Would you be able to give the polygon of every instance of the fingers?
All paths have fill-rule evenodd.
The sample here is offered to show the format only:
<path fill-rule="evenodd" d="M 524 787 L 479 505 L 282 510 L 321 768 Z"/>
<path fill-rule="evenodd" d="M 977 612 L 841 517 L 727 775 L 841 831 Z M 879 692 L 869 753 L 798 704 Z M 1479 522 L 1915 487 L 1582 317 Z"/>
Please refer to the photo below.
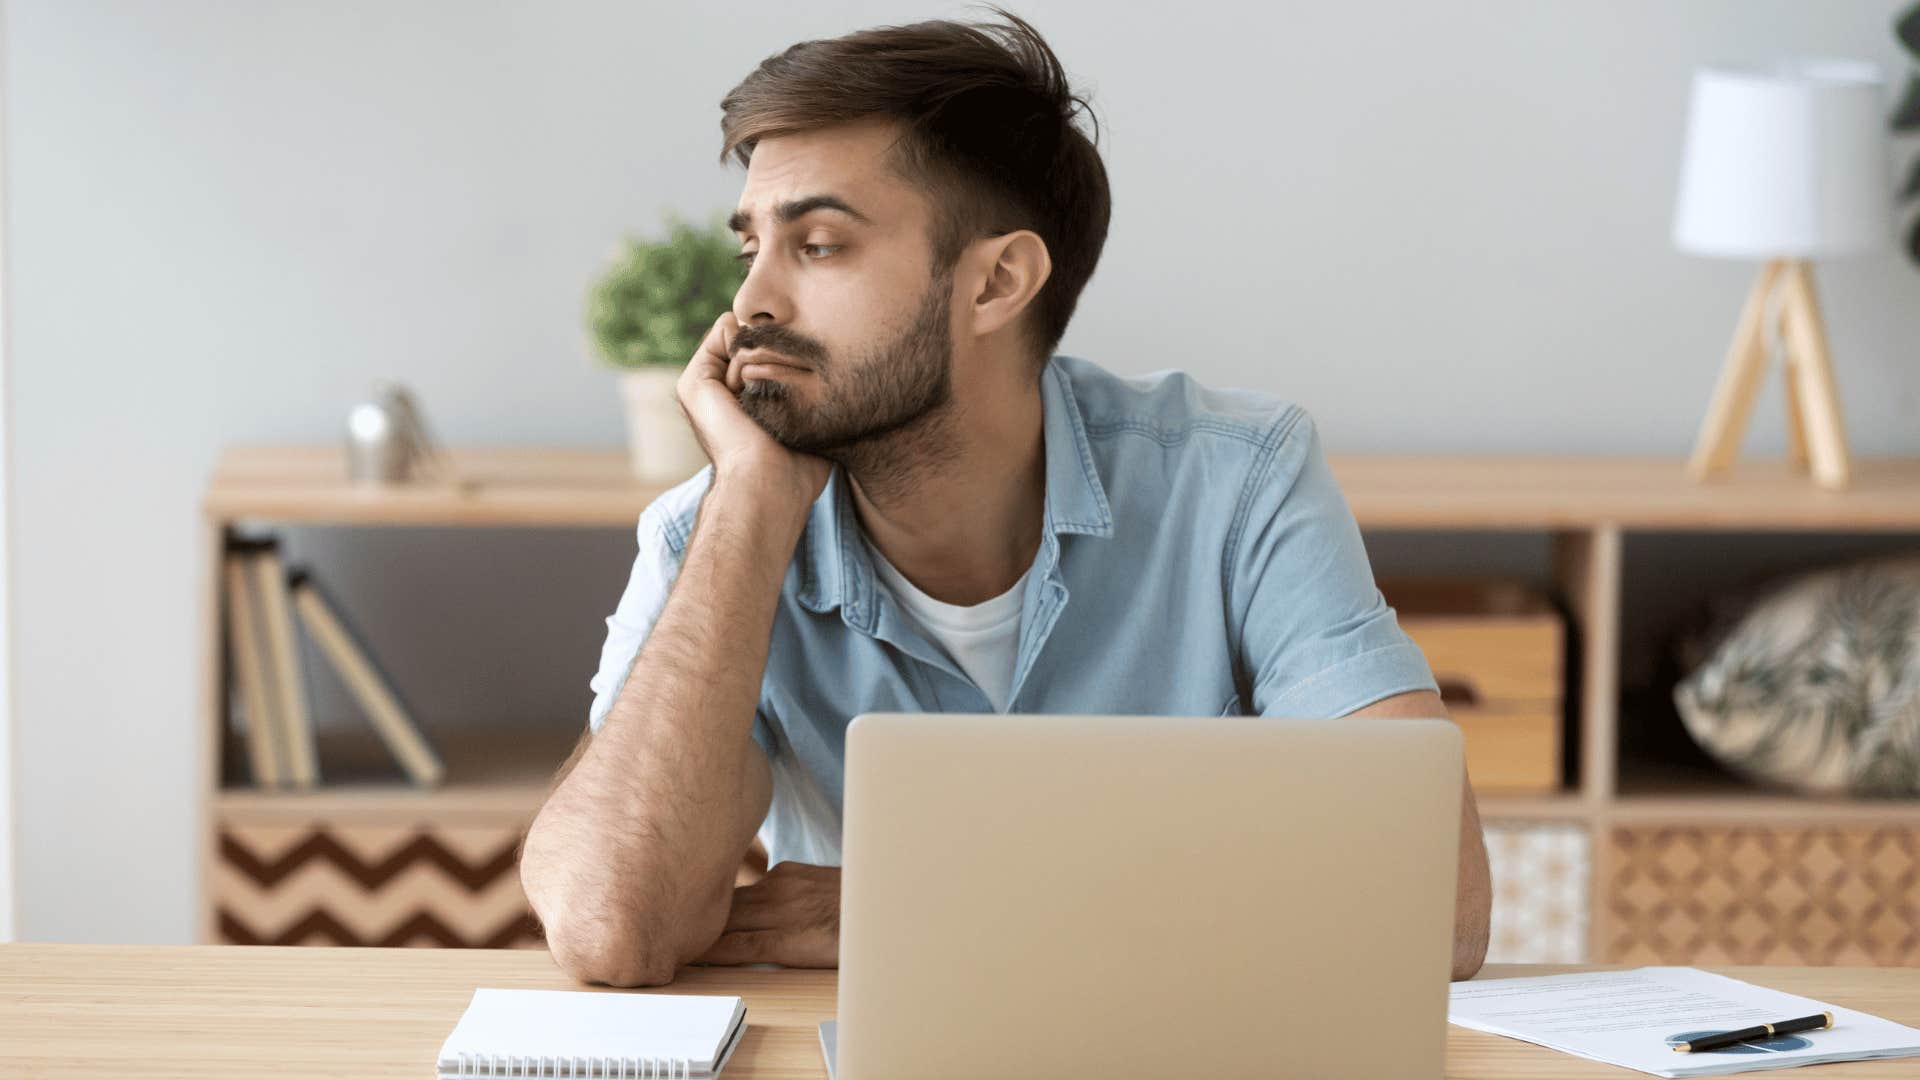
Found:
<path fill-rule="evenodd" d="M 775 952 L 783 932 L 769 929 L 724 932 L 716 941 L 696 962 L 719 965 L 735 965 L 753 963 L 778 963 L 768 957 Z"/>
<path fill-rule="evenodd" d="M 737 321 L 730 310 L 723 313 L 717 318 L 687 366 L 686 377 L 690 379 L 702 378 L 724 380 L 728 368 L 732 337 L 737 328 Z"/>
<path fill-rule="evenodd" d="M 741 365 L 733 360 L 733 342 L 740 328 L 737 320 L 730 311 L 722 315 L 724 339 L 722 347 L 722 356 L 726 358 L 726 363 L 724 381 L 730 391 L 738 395 L 744 387 L 744 379 L 740 373 Z"/>
<path fill-rule="evenodd" d="M 764 881 L 752 885 L 736 887 L 725 929 L 729 931 L 767 929 L 777 927 L 780 906 Z"/>
<path fill-rule="evenodd" d="M 788 861 L 777 864 L 757 882 L 734 888 L 725 929 L 730 932 L 774 929 L 807 923 L 838 914 L 838 868 L 822 868 Z"/>
<path fill-rule="evenodd" d="M 676 383 L 676 395 L 679 406 L 708 457 L 717 463 L 726 445 L 737 441 L 728 434 L 743 430 L 740 425 L 748 422 L 731 393 L 724 392 L 731 364 L 729 355 L 738 324 L 730 309 L 718 316 Z"/>
<path fill-rule="evenodd" d="M 815 929 L 795 931 L 762 929 L 726 932 L 695 962 L 718 965 L 768 963 L 797 968 L 832 968 L 838 965 L 837 934 Z"/>
<path fill-rule="evenodd" d="M 838 929 L 839 869 L 785 862 L 775 865 L 760 882 L 735 888 L 724 932 L 700 958 L 700 962 L 714 964 L 772 963 L 792 967 L 837 967 Z"/>

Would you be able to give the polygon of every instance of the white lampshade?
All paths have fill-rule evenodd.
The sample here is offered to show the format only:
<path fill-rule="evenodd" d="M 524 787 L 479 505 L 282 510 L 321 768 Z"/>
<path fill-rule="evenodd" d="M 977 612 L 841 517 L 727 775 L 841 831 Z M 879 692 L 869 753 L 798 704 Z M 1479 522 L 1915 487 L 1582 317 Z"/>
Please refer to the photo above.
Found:
<path fill-rule="evenodd" d="M 1887 131 L 1885 84 L 1880 68 L 1870 62 L 1847 60 L 1793 60 L 1765 69 L 1702 68 L 1694 76 L 1673 231 L 1675 247 L 1699 255 L 1757 259 L 1818 257 L 1868 251 L 1888 243 L 1893 227 L 1892 166 Z"/>

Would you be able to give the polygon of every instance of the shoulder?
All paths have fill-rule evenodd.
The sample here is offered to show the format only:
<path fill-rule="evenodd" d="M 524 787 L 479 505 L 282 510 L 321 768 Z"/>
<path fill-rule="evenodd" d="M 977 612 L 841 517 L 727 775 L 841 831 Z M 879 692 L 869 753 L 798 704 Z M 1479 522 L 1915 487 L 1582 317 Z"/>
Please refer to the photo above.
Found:
<path fill-rule="evenodd" d="M 1064 382 L 1090 440 L 1098 442 L 1143 439 L 1169 446 L 1225 440 L 1242 444 L 1256 452 L 1269 451 L 1294 434 L 1310 434 L 1311 421 L 1303 407 L 1277 395 L 1260 390 L 1206 386 L 1185 371 L 1169 369 L 1124 377 L 1087 360 L 1061 354 L 1049 361 L 1049 375 Z"/>

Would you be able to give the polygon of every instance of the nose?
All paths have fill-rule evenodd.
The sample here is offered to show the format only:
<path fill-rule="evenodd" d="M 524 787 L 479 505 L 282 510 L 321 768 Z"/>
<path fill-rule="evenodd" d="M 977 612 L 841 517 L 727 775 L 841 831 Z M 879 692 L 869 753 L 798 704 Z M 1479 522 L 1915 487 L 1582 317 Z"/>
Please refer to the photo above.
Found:
<path fill-rule="evenodd" d="M 764 255 L 755 259 L 746 279 L 736 292 L 733 304 L 734 317 L 744 326 L 765 323 L 783 324 L 791 321 L 793 315 L 790 298 L 773 259 Z"/>

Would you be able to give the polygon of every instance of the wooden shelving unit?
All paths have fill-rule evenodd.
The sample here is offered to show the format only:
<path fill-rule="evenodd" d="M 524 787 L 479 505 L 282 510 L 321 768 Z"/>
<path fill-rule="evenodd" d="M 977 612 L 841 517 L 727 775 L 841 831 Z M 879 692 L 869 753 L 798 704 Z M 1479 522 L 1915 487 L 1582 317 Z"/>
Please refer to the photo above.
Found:
<path fill-rule="evenodd" d="M 1744 463 L 1725 481 L 1696 486 L 1679 459 L 1347 456 L 1332 459 L 1334 471 L 1362 529 L 1539 534 L 1550 544 L 1552 587 L 1570 615 L 1577 659 L 1574 743 L 1579 770 L 1568 790 L 1540 796 L 1483 796 L 1480 807 L 1489 827 L 1557 825 L 1583 830 L 1591 842 L 1590 960 L 1643 959 L 1623 937 L 1636 917 L 1616 895 L 1623 855 L 1648 838 L 1696 837 L 1709 848 L 1728 829 L 1821 827 L 1840 843 L 1855 832 L 1920 836 L 1920 801 L 1810 799 L 1755 790 L 1717 775 L 1677 772 L 1622 756 L 1620 741 L 1620 652 L 1626 539 L 1635 532 L 1735 532 L 1920 533 L 1920 460 L 1861 460 L 1849 492 L 1821 490 L 1783 464 Z M 345 482 L 343 455 L 333 447 L 234 447 L 221 456 L 205 495 L 201 622 L 204 738 L 200 835 L 206 839 L 203 938 L 220 938 L 213 899 L 221 830 L 318 822 L 489 822 L 506 831 L 530 818 L 563 747 L 451 760 L 447 787 L 423 793 L 392 783 L 349 784 L 302 795 L 221 788 L 219 733 L 224 712 L 218 561 L 230 528 L 245 525 L 632 527 L 641 511 L 662 489 L 634 483 L 619 449 L 457 448 L 452 452 L 471 488 L 361 489 Z M 1913 952 L 1920 957 L 1920 926 L 1915 926 Z"/>
<path fill-rule="evenodd" d="M 202 713 L 199 938 L 204 941 L 358 944 L 533 944 L 513 866 L 514 848 L 577 732 L 554 734 L 550 727 L 465 733 L 439 742 L 449 770 L 444 785 L 421 790 L 400 781 L 371 736 L 334 738 L 322 744 L 325 786 L 301 793 L 224 784 L 225 685 L 220 561 L 234 529 L 280 526 L 633 528 L 641 510 L 665 489 L 635 482 L 624 454 L 593 449 L 463 448 L 452 452 L 469 486 L 360 487 L 347 482 L 343 452 L 336 447 L 267 446 L 233 448 L 220 456 L 202 500 Z"/>

